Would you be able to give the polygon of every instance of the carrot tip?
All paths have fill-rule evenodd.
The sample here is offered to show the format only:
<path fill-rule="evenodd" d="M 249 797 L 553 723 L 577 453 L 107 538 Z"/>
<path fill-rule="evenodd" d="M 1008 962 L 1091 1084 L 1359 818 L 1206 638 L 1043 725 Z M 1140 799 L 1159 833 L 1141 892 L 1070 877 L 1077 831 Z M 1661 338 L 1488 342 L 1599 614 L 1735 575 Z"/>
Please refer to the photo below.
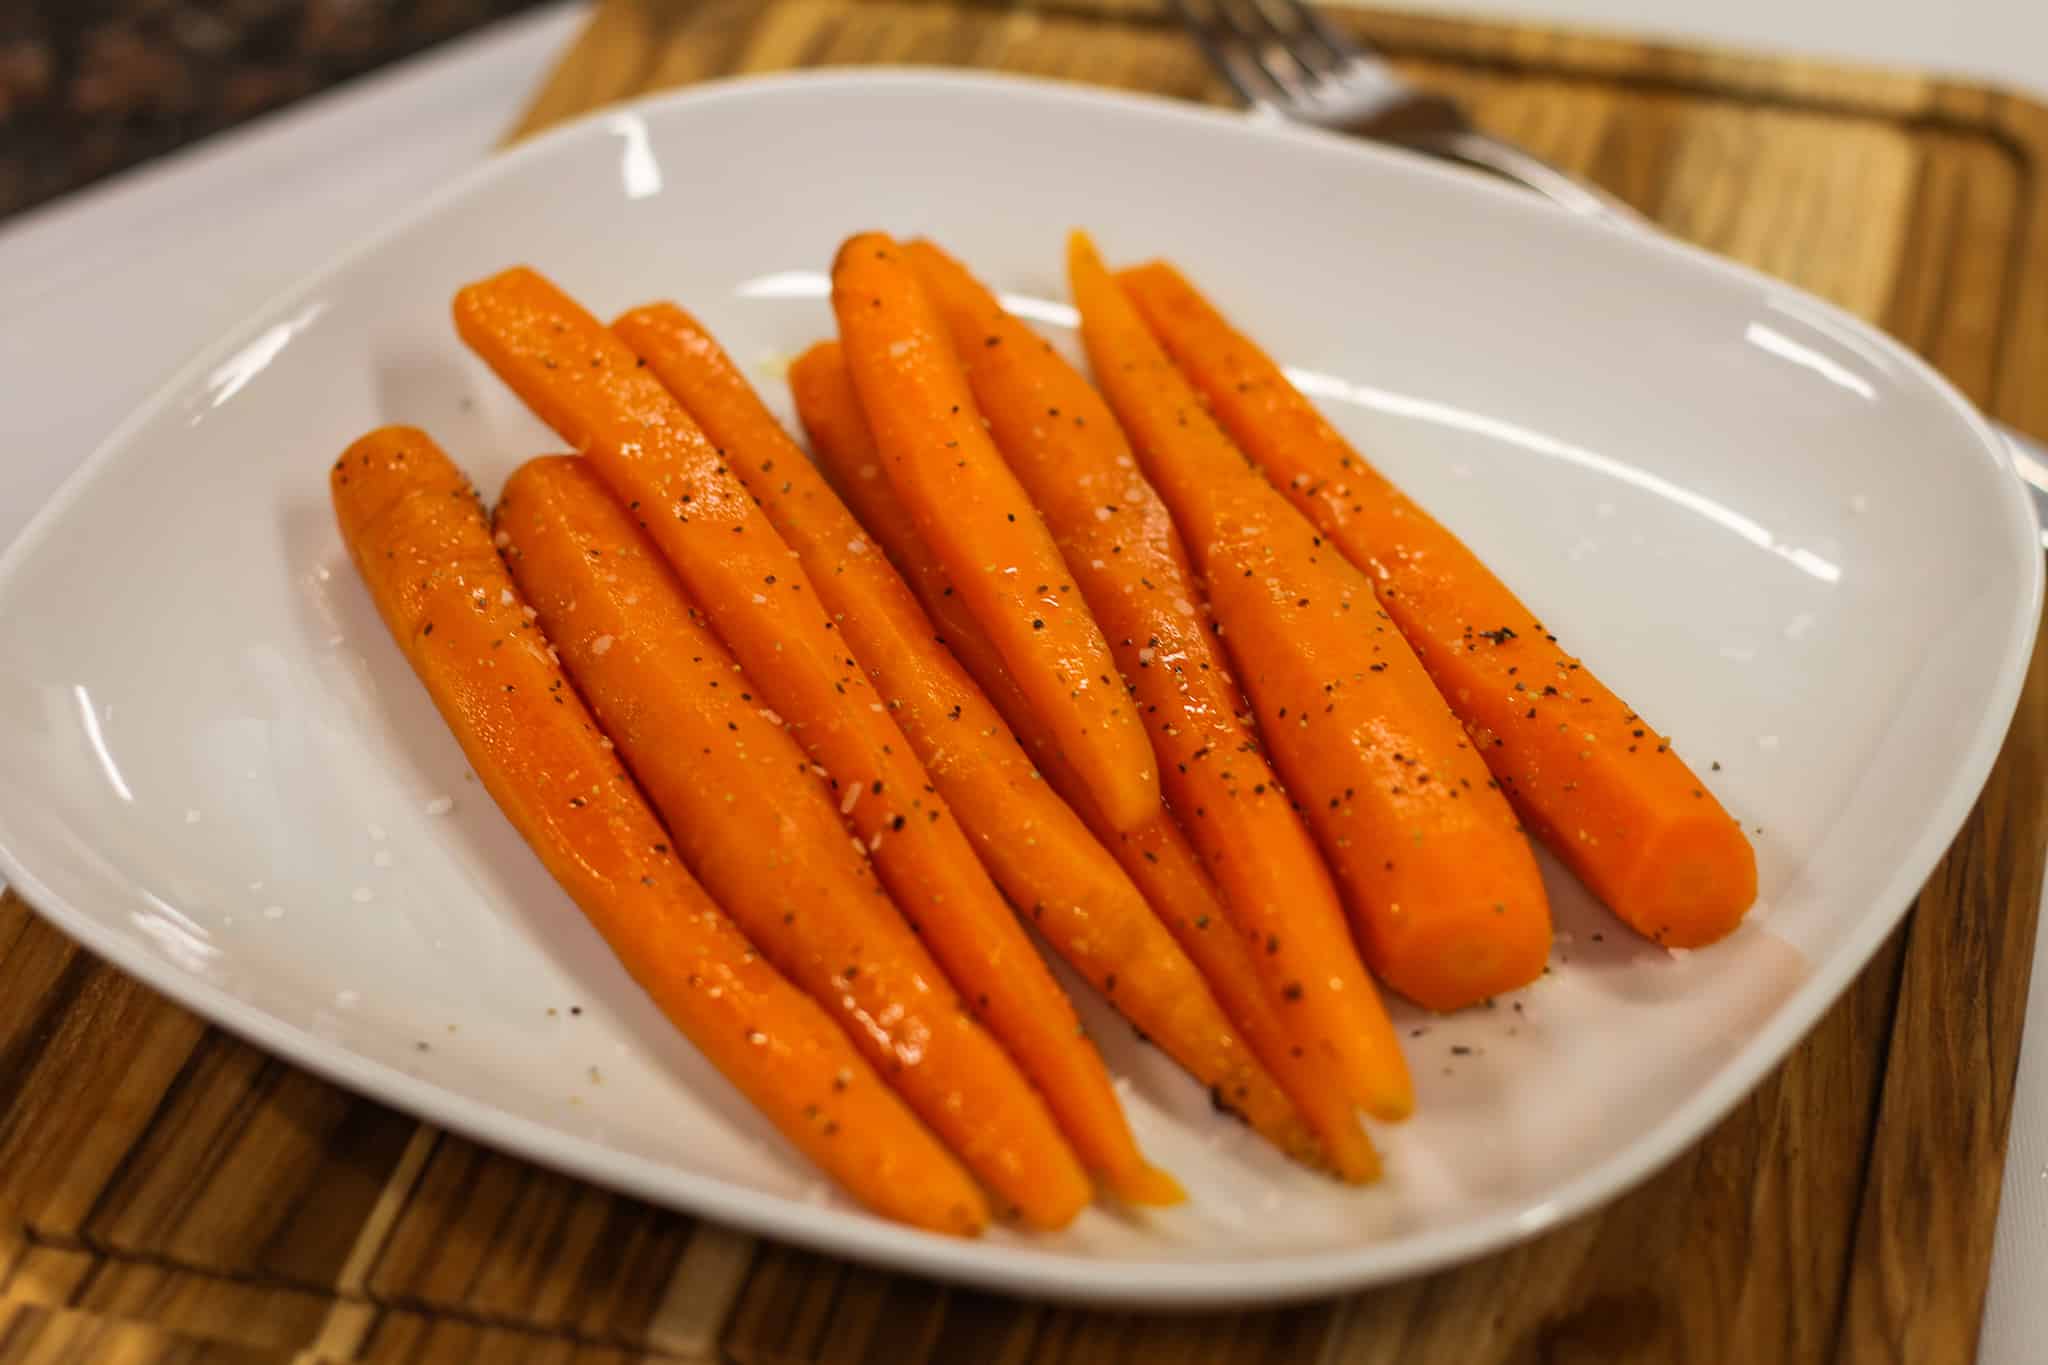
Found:
<path fill-rule="evenodd" d="M 1150 1207 L 1168 1207 L 1187 1202 L 1187 1193 L 1175 1177 L 1158 1167 L 1147 1163 L 1125 1172 L 1105 1175 L 1106 1182 L 1115 1197 L 1128 1204 Z"/>

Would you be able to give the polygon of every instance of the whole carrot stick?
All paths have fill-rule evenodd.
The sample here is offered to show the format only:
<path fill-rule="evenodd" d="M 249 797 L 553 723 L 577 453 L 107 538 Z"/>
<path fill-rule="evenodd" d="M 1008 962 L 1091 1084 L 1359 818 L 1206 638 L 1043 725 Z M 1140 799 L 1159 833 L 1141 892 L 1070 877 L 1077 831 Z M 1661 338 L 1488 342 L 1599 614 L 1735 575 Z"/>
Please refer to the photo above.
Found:
<path fill-rule="evenodd" d="M 626 345 L 559 289 L 531 270 L 520 267 L 463 289 L 454 304 L 460 334 L 534 411 L 576 449 L 653 538 L 715 630 L 829 778 L 855 831 L 870 846 L 880 877 L 964 997 L 1039 1087 L 1084 1164 L 1133 1203 L 1161 1199 L 1173 1184 L 1140 1155 L 1102 1063 L 1067 1000 L 998 892 L 901 731 L 841 638 L 793 552 L 763 516 L 722 455 Z"/>
<path fill-rule="evenodd" d="M 1265 991 L 1243 943 L 1232 931 L 1225 905 L 1173 819 L 1162 807 L 1136 831 L 1117 831 L 1093 808 L 1088 791 L 1042 731 L 993 649 L 963 606 L 888 484 L 874 469 L 874 445 L 837 342 L 823 342 L 804 353 L 789 370 L 792 392 L 820 464 L 916 592 L 938 634 L 1010 724 L 1046 779 L 1106 845 L 1212 988 L 1225 1011 L 1316 1133 L 1325 1162 L 1342 1178 L 1359 1183 L 1378 1178 L 1379 1156 L 1360 1128 L 1347 1090 L 1331 1082 L 1323 1060 L 1299 1044 Z M 1219 1107 L 1232 1105 L 1231 1093 L 1211 1091 Z"/>
<path fill-rule="evenodd" d="M 1160 791 L 1154 757 L 1127 698 L 1098 625 L 1072 588 L 1072 577 L 1048 531 L 991 444 L 944 329 L 897 245 L 883 234 L 866 233 L 847 240 L 834 260 L 832 297 L 847 361 L 875 436 L 882 471 L 1045 726 L 1117 828 L 1130 828 L 1148 818 Z"/>
<path fill-rule="evenodd" d="M 906 248 L 928 294 L 946 321 L 998 449 L 1042 513 L 1132 688 L 1156 754 L 1166 795 L 1226 895 L 1233 924 L 1250 943 L 1266 989 L 1297 1039 L 1335 1073 L 1360 1105 L 1384 1120 L 1404 1117 L 1414 1108 L 1413 1086 L 1393 1026 L 1351 939 L 1337 891 L 1285 789 L 1240 715 L 1249 711 L 1224 658 L 1197 618 L 1202 597 L 1167 509 L 1139 471 L 1116 419 L 1088 381 L 1001 305 L 958 262 L 928 242 Z"/>
<path fill-rule="evenodd" d="M 633 309 L 613 327 L 703 427 L 791 547 L 948 803 L 1012 904 L 1027 909 L 1041 935 L 1138 1028 L 1284 1149 L 1305 1141 L 1299 1116 L 1232 1027 L 1200 975 L 1109 853 L 1041 779 L 998 713 L 942 643 L 901 578 L 708 331 L 673 303 Z"/>
<path fill-rule="evenodd" d="M 1090 1183 L 1039 1097 L 992 1037 L 963 1008 L 951 985 L 879 887 L 796 741 L 686 598 L 657 549 L 581 460 L 553 456 L 524 464 L 507 484 L 494 518 L 507 561 L 574 682 L 662 815 L 683 861 L 777 968 L 830 1012 L 885 1079 L 988 1187 L 1036 1227 L 1063 1227 L 1091 1200 Z"/>
<path fill-rule="evenodd" d="M 870 1208 L 891 1218 L 936 1231 L 972 1235 L 987 1223 L 986 1205 L 969 1177 L 881 1080 L 822 1010 L 769 966 L 670 853 L 668 835 L 622 770 L 524 609 L 494 545 L 473 489 L 429 437 L 414 428 L 388 427 L 356 441 L 333 467 L 329 483 L 342 536 L 387 626 L 500 809 L 663 1012 L 791 1142 Z"/>
<path fill-rule="evenodd" d="M 1371 467 L 1257 345 L 1239 331 L 1172 266 L 1153 262 L 1118 277 L 1162 346 L 1207 400 L 1216 420 L 1319 531 L 1374 582 L 1383 606 L 1425 664 L 1529 827 L 1619 916 L 1645 936 L 1673 947 L 1697 947 L 1722 937 L 1737 925 L 1757 894 L 1754 852 L 1738 826 L 1664 737 L 1561 646 L 1543 624 L 1461 540 Z"/>
<path fill-rule="evenodd" d="M 1070 238 L 1069 270 L 1091 366 L 1151 482 L 1160 491 L 1208 584 L 1215 619 L 1261 722 L 1263 736 L 1336 875 L 1369 966 L 1384 983 L 1431 1009 L 1454 1009 L 1528 983 L 1541 973 L 1551 940 L 1548 907 L 1534 858 L 1504 797 L 1409 646 L 1379 608 L 1363 574 L 1334 551 L 1229 443 L 1159 348 L 1082 233 Z"/>

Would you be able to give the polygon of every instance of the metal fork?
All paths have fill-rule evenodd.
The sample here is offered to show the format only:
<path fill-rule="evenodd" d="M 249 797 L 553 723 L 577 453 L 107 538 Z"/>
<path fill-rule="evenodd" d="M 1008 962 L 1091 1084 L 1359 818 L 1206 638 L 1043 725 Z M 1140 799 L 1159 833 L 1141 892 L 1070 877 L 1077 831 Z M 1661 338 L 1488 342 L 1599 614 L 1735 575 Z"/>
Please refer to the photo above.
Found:
<path fill-rule="evenodd" d="M 1402 146 L 1495 175 L 1534 191 L 1571 212 L 1617 226 L 1656 232 L 1650 221 L 1613 196 L 1475 128 L 1453 99 L 1410 85 L 1379 56 L 1327 23 L 1314 9 L 1298 0 L 1169 0 L 1208 59 L 1257 117 L 1305 124 Z M 1995 421 L 1991 423 L 2011 447 L 2016 472 L 2032 493 L 2043 545 L 2048 547 L 2048 448 Z"/>

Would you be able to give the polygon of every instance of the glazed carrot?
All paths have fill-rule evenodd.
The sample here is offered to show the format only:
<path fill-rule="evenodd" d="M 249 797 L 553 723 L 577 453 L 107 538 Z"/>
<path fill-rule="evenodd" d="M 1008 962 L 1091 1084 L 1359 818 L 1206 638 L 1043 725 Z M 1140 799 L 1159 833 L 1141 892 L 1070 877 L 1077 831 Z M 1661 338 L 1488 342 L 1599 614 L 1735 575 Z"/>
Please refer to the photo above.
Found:
<path fill-rule="evenodd" d="M 1263 989 L 1242 942 L 1230 932 L 1225 906 L 1169 814 L 1161 808 L 1134 832 L 1115 831 L 1093 807 L 1086 788 L 1049 742 L 994 650 L 965 610 L 890 487 L 875 471 L 873 441 L 836 341 L 811 347 L 790 369 L 791 387 L 818 460 L 924 603 L 931 624 L 1009 723 L 1051 787 L 1065 799 L 1110 850 L 1208 983 L 1227 1014 L 1321 1140 L 1323 1159 L 1344 1179 L 1361 1182 L 1378 1177 L 1379 1161 L 1342 1088 L 1332 1086 L 1320 1059 L 1299 1046 Z M 1241 1101 L 1212 1086 L 1212 1099 L 1224 1107 Z"/>
<path fill-rule="evenodd" d="M 672 831 L 672 842 L 683 861 L 776 967 L 835 1016 L 872 1065 L 987 1186 L 1036 1227 L 1062 1227 L 1090 1200 L 1088 1180 L 1039 1097 L 992 1037 L 965 1010 L 942 973 L 881 889 L 795 739 L 697 613 L 655 548 L 589 469 L 572 456 L 531 460 L 508 481 L 494 520 L 507 562 L 577 687 Z"/>
<path fill-rule="evenodd" d="M 1001 897 L 912 749 L 842 641 L 800 564 L 704 434 L 623 342 L 546 279 L 521 267 L 461 290 L 454 306 L 461 335 L 535 412 L 591 461 L 592 469 L 649 532 L 715 630 L 850 807 L 848 822 L 870 848 L 882 881 L 965 998 L 1038 1086 L 1085 1165 L 1134 1203 L 1161 1198 L 1173 1183 L 1142 1160 L 1103 1066 L 1067 999 Z"/>
<path fill-rule="evenodd" d="M 1345 1084 L 1355 1102 L 1382 1119 L 1404 1118 L 1413 1109 L 1413 1086 L 1393 1027 L 1354 946 L 1335 887 L 1288 795 L 1239 714 L 1249 711 L 1220 650 L 1199 622 L 1201 595 L 1166 507 L 1140 473 L 1115 418 L 1089 382 L 950 257 L 928 242 L 907 247 L 928 294 L 950 328 L 975 397 L 1000 452 L 1039 509 L 1107 637 L 1153 742 L 1166 795 L 1226 896 L 1233 926 L 1252 944 L 1264 985 L 1297 1040 Z"/>
<path fill-rule="evenodd" d="M 661 1010 L 788 1139 L 862 1202 L 885 1216 L 937 1231 L 974 1235 L 988 1219 L 984 1200 L 969 1177 L 881 1080 L 821 1009 L 770 967 L 668 851 L 668 835 L 615 759 L 530 620 L 497 553 L 473 490 L 437 446 L 417 429 L 390 426 L 358 440 L 333 468 L 329 484 L 341 533 L 384 621 L 500 809 Z"/>
<path fill-rule="evenodd" d="M 1158 341 L 1206 399 L 1218 423 L 1331 543 L 1374 581 L 1382 604 L 1427 667 L 1528 826 L 1625 922 L 1657 942 L 1681 948 L 1708 944 L 1734 929 L 1756 896 L 1755 854 L 1738 826 L 1662 735 L 1558 644 L 1544 625 L 1457 537 L 1370 466 L 1257 346 L 1235 328 L 1170 265 L 1154 262 L 1119 277 Z"/>
<path fill-rule="evenodd" d="M 990 441 L 944 329 L 899 248 L 885 235 L 870 233 L 849 238 L 834 261 L 832 297 L 845 355 L 877 443 L 880 467 L 1035 711 L 1117 828 L 1132 828 L 1150 816 L 1159 792 L 1155 762 L 1097 624 L 1072 589 L 1072 578 L 1050 535 Z"/>
<path fill-rule="evenodd" d="M 1290 1103 L 1240 1039 L 1197 971 L 1108 852 L 1043 781 L 987 699 L 940 641 L 907 586 L 708 331 L 673 304 L 659 304 L 631 311 L 613 325 L 718 445 L 793 550 L 952 810 L 1013 906 L 1027 908 L 1041 935 L 1138 1028 L 1283 1148 L 1303 1145 L 1306 1136 Z"/>
<path fill-rule="evenodd" d="M 1069 270 L 1092 368 L 1150 480 L 1163 496 L 1209 588 L 1216 632 L 1223 636 L 1261 723 L 1264 739 L 1337 878 L 1368 964 L 1383 983 L 1432 1009 L 1454 1009 L 1530 982 L 1542 971 L 1551 939 L 1548 908 L 1535 860 L 1496 784 L 1408 645 L 1377 605 L 1365 575 L 1329 548 L 1216 428 L 1081 233 L 1070 239 Z"/>

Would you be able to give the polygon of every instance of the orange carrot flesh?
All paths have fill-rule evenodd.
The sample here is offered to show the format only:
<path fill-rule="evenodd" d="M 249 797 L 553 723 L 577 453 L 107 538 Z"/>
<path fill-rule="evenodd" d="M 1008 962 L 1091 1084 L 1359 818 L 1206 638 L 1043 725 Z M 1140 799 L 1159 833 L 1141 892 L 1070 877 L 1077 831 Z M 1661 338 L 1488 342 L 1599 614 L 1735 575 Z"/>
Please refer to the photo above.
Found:
<path fill-rule="evenodd" d="M 1142 476 L 1112 412 L 1084 377 L 1012 315 L 956 261 L 927 242 L 907 248 L 930 297 L 945 318 L 996 445 L 1051 528 L 1132 689 L 1157 756 L 1166 794 L 1228 900 L 1233 924 L 1252 946 L 1266 989 L 1295 1035 L 1367 1111 L 1383 1119 L 1403 1118 L 1413 1109 L 1414 1089 L 1393 1025 L 1356 951 L 1335 886 L 1288 794 L 1239 715 L 1248 710 L 1222 654 L 1198 620 L 1201 595 L 1166 507 Z"/>
<path fill-rule="evenodd" d="M 1458 538 L 1371 467 L 1271 360 L 1170 265 L 1155 262 L 1118 277 L 1161 345 L 1204 397 L 1220 426 L 1329 541 L 1375 581 L 1385 609 L 1416 650 L 1529 827 L 1623 920 L 1658 943 L 1697 947 L 1730 933 L 1756 898 L 1755 853 L 1739 827 L 1660 733 L 1556 643 L 1543 624 Z"/>
<path fill-rule="evenodd" d="M 1252 1125 L 1283 1146 L 1299 1141 L 1300 1119 L 1235 1031 L 1194 967 L 1111 856 L 1041 779 L 994 708 L 940 641 L 904 581 L 708 331 L 674 304 L 659 304 L 629 312 L 613 325 L 722 449 L 802 563 L 847 640 L 1011 903 L 1027 913 L 1046 940 L 1137 1027 L 1203 1082 L 1235 1101 Z M 801 363 L 790 375 L 793 389 L 804 385 Z"/>
<path fill-rule="evenodd" d="M 1078 594 L 1051 536 L 990 441 L 946 332 L 899 247 L 885 235 L 870 233 L 852 237 L 842 246 L 833 267 L 833 303 L 849 368 L 875 435 L 881 469 L 1037 714 L 1117 828 L 1131 828 L 1147 819 L 1159 796 L 1154 756 L 1121 685 L 1102 632 Z"/>
<path fill-rule="evenodd" d="M 1431 1009 L 1456 1009 L 1530 982 L 1543 970 L 1551 938 L 1548 906 L 1534 858 L 1506 800 L 1413 652 L 1381 609 L 1363 573 L 1334 551 L 1232 446 L 1155 342 L 1084 236 L 1070 241 L 1069 271 L 1096 380 L 1209 583 L 1212 612 L 1261 723 L 1266 743 L 1335 873 L 1368 965 L 1383 983 Z"/>
<path fill-rule="evenodd" d="M 507 562 L 576 686 L 661 814 L 684 863 L 776 967 L 835 1016 L 872 1065 L 986 1185 L 1036 1227 L 1061 1227 L 1090 1201 L 1088 1180 L 1039 1097 L 994 1039 L 963 1009 L 952 987 L 881 889 L 799 746 L 684 595 L 657 549 L 581 460 L 552 456 L 527 463 L 507 483 L 495 520 Z"/>
<path fill-rule="evenodd" d="M 1331 1084 L 1319 1060 L 1298 1047 L 1264 991 L 1241 941 L 1231 934 L 1224 906 L 1179 830 L 1162 808 L 1135 831 L 1117 832 L 1090 805 L 1086 788 L 1044 736 L 1028 706 L 917 533 L 889 484 L 875 473 L 873 441 L 837 342 L 813 346 L 790 368 L 790 386 L 820 464 L 842 491 L 866 530 L 881 545 L 923 602 L 930 623 L 1014 730 L 1046 779 L 1106 845 L 1206 981 L 1225 1012 L 1291 1099 L 1320 1142 L 1299 1140 L 1261 1121 L 1249 1096 L 1212 1081 L 1212 1101 L 1246 1115 L 1258 1130 L 1299 1160 L 1321 1158 L 1343 1178 L 1360 1183 L 1378 1177 L 1379 1159 L 1357 1122 L 1348 1096 Z"/>
<path fill-rule="evenodd" d="M 769 966 L 668 850 L 668 835 L 617 762 L 527 614 L 497 553 L 474 493 L 441 450 L 417 429 L 393 427 L 372 433 L 351 446 L 331 472 L 331 492 L 341 532 L 383 619 L 496 803 L 645 991 L 684 1034 L 794 1145 L 876 1213 L 936 1231 L 972 1236 L 987 1222 L 986 1202 L 967 1174 L 881 1080 L 824 1012 Z"/>
<path fill-rule="evenodd" d="M 593 470 L 649 533 L 715 630 L 851 808 L 846 818 L 871 851 L 882 881 L 961 993 L 1040 1089 L 1085 1166 L 1133 1201 L 1158 1185 L 1138 1150 L 1104 1067 L 1067 999 L 1000 895 L 910 745 L 847 648 L 800 565 L 711 442 L 623 342 L 551 283 L 523 267 L 463 289 L 455 301 L 456 322 L 463 337 L 531 408 L 589 460 Z"/>

